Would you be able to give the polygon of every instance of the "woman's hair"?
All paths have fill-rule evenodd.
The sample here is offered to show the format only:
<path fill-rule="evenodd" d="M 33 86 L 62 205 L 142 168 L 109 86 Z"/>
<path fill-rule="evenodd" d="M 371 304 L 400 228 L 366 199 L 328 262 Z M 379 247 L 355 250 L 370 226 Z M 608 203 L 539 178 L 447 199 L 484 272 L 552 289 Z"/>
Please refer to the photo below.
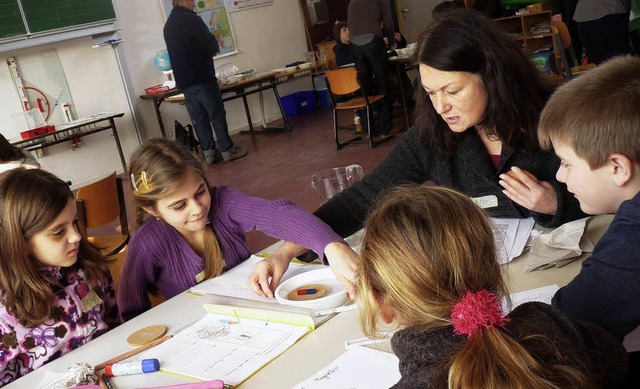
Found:
<path fill-rule="evenodd" d="M 22 150 L 13 145 L 0 133 L 0 163 L 4 163 L 24 159 L 25 156 Z"/>
<path fill-rule="evenodd" d="M 452 310 L 465 294 L 486 291 L 506 300 L 510 306 L 506 286 L 496 259 L 496 251 L 490 222 L 485 214 L 471 199 L 460 193 L 443 187 L 406 186 L 396 189 L 379 201 L 365 223 L 365 233 L 356 283 L 362 330 L 369 336 L 377 336 L 379 303 L 392 308 L 394 313 L 394 324 L 401 327 L 418 326 L 426 330 L 451 326 Z M 566 366 L 543 365 L 544 361 L 538 361 L 501 326 L 480 329 L 444 358 L 436 387 L 463 388 L 561 388 L 568 383 L 573 387 L 585 379 L 580 373 Z M 554 349 L 550 340 L 544 346 Z M 377 302 L 370 301 L 371 294 Z M 541 337 L 532 333 L 530 337 Z"/>
<path fill-rule="evenodd" d="M 43 170 L 18 168 L 0 174 L 0 274 L 1 300 L 9 312 L 22 324 L 29 327 L 37 326 L 53 316 L 53 294 L 52 287 L 58 281 L 42 273 L 43 264 L 30 254 L 29 240 L 36 234 L 46 229 L 60 214 L 73 196 L 67 184 L 52 174 Z M 100 285 L 108 260 L 86 238 L 83 229 L 79 228 L 82 237 L 79 244 L 79 250 L 76 263 L 71 268 L 82 268 L 89 280 Z M 62 268 L 61 273 L 65 273 L 66 269 Z"/>
<path fill-rule="evenodd" d="M 442 71 L 455 71 L 472 73 L 480 77 L 487 92 L 488 101 L 484 116 L 479 124 L 485 128 L 488 136 L 499 139 L 508 147 L 514 150 L 534 151 L 539 149 L 536 133 L 539 115 L 553 87 L 534 66 L 524 54 L 517 41 L 494 25 L 490 20 L 476 11 L 468 9 L 459 9 L 446 12 L 435 19 L 419 37 L 418 46 L 413 58 L 414 63 L 427 66 Z M 437 154 L 451 154 L 455 152 L 459 135 L 451 131 L 446 123 L 435 110 L 429 97 L 424 88 L 418 87 L 416 93 L 416 105 L 415 112 L 416 126 L 421 130 L 421 140 L 428 149 Z"/>
<path fill-rule="evenodd" d="M 163 138 L 158 138 L 150 140 L 139 148 L 132 154 L 129 167 L 130 179 L 132 186 L 132 192 L 136 205 L 136 228 L 142 224 L 144 213 L 143 208 L 155 208 L 157 200 L 169 195 L 176 190 L 178 185 L 188 172 L 194 172 L 202 178 L 210 193 L 210 188 L 203 163 L 184 146 L 174 141 Z M 218 241 L 211 225 L 207 224 L 205 228 L 204 242 L 205 246 L 205 279 L 219 275 L 222 270 L 223 263 L 221 250 Z"/>
<path fill-rule="evenodd" d="M 343 27 L 347 27 L 347 22 L 343 21 L 336 21 L 333 30 L 333 34 L 335 39 L 337 43 L 342 43 L 341 38 L 341 31 Z"/>

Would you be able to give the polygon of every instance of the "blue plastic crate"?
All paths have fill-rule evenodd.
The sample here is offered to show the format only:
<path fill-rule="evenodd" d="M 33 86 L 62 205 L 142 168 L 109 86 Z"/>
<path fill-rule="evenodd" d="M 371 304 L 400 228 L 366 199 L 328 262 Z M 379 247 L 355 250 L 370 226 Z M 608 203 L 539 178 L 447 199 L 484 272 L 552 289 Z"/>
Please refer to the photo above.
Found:
<path fill-rule="evenodd" d="M 315 91 L 301 91 L 294 93 L 296 101 L 296 106 L 297 114 L 302 114 L 312 112 L 315 110 Z"/>
<path fill-rule="evenodd" d="M 323 89 L 325 90 L 317 90 L 318 98 L 321 107 L 325 108 L 329 108 L 331 107 L 331 103 L 330 96 L 328 89 Z"/>
<path fill-rule="evenodd" d="M 282 96 L 280 97 L 283 108 L 286 116 L 289 117 L 294 117 L 298 115 L 297 109 L 296 106 L 296 98 L 295 94 L 289 94 L 291 95 Z"/>

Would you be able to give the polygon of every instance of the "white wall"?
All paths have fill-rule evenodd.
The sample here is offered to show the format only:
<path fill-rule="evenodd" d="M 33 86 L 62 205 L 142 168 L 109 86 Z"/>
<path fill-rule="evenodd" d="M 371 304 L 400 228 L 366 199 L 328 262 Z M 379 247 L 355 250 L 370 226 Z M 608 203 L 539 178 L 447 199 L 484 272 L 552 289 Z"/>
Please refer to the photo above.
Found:
<path fill-rule="evenodd" d="M 125 112 L 125 117 L 115 119 L 126 159 L 138 145 L 135 128 L 112 48 L 108 46 L 92 49 L 92 38 L 81 38 L 48 45 L 2 53 L 3 58 L 11 56 L 17 57 L 25 79 L 32 80 L 39 71 L 43 71 L 41 63 L 42 52 L 56 50 L 73 99 L 73 110 L 80 117 L 100 112 Z M 259 72 L 281 67 L 288 63 L 303 59 L 303 54 L 307 50 L 302 15 L 296 0 L 274 0 L 273 4 L 235 12 L 229 14 L 239 53 L 216 60 L 215 66 L 232 62 L 242 70 L 254 68 Z M 161 83 L 165 77 L 152 65 L 155 52 L 165 47 L 162 32 L 164 18 L 159 0 L 113 0 L 119 27 L 119 37 L 123 39 L 122 47 L 133 90 L 140 94 L 144 94 L 144 88 Z M 110 171 L 122 171 L 114 141 L 109 131 L 84 137 L 79 148 L 73 150 L 69 142 L 47 148 L 45 157 L 39 160 L 44 168 L 75 184 L 86 181 Z M 7 67 L 0 65 L 0 94 L 3 102 L 0 106 L 0 131 L 6 138 L 16 138 L 23 129 L 10 116 L 21 111 L 20 101 L 14 87 Z M 133 104 L 143 138 L 161 136 L 151 101 L 135 98 Z M 238 99 L 225 104 L 230 132 L 235 133 L 248 127 L 242 100 Z M 189 118 L 183 105 L 164 103 L 161 108 L 166 130 L 172 131 L 174 119 L 188 124 Z M 278 86 L 279 94 L 284 95 L 297 90 L 311 89 L 311 81 L 308 77 Z M 264 92 L 265 114 L 268 120 L 280 117 L 278 107 L 272 93 Z M 248 97 L 253 123 L 260 123 L 260 111 L 257 94 Z M 61 123 L 55 111 L 53 124 Z"/>

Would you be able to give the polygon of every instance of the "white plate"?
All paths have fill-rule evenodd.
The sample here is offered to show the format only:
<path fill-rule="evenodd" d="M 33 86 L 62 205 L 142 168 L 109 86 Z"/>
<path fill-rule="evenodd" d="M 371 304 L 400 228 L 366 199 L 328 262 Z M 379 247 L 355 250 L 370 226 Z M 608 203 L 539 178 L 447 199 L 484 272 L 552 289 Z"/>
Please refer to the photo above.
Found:
<path fill-rule="evenodd" d="M 331 268 L 327 267 L 326 268 L 310 271 L 293 277 L 280 284 L 275 292 L 275 297 L 279 303 L 308 309 L 317 311 L 336 307 L 345 303 L 348 299 L 347 293 L 345 288 L 336 278 Z M 314 300 L 298 301 L 289 300 L 287 296 L 290 292 L 308 284 L 321 284 L 327 287 L 327 292 L 324 296 Z"/>

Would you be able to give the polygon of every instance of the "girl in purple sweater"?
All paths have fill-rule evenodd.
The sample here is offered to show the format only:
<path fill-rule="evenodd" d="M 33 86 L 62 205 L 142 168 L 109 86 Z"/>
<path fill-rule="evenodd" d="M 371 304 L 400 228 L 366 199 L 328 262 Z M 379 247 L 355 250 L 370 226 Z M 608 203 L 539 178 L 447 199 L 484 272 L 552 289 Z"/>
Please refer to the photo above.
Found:
<path fill-rule="evenodd" d="M 50 173 L 37 169 L 16 168 L 0 175 L 0 386 L 7 384 L 97 337 L 118 324 L 118 313 L 112 279 L 107 268 L 107 261 L 79 231 L 75 200 L 67 184 Z"/>
<path fill-rule="evenodd" d="M 341 280 L 349 286 L 358 257 L 340 237 L 316 217 L 287 200 L 269 200 L 249 196 L 229 187 L 210 187 L 202 163 L 185 147 L 171 140 L 155 139 L 142 146 L 132 155 L 129 168 L 133 195 L 138 208 L 138 225 L 145 213 L 153 216 L 135 231 L 129 244 L 127 259 L 123 269 L 118 294 L 121 317 L 127 320 L 152 307 L 147 293 L 160 293 L 167 299 L 188 289 L 203 280 L 213 277 L 247 259 L 251 254 L 245 242 L 245 233 L 255 229 L 277 238 L 293 241 L 323 255 Z"/>

